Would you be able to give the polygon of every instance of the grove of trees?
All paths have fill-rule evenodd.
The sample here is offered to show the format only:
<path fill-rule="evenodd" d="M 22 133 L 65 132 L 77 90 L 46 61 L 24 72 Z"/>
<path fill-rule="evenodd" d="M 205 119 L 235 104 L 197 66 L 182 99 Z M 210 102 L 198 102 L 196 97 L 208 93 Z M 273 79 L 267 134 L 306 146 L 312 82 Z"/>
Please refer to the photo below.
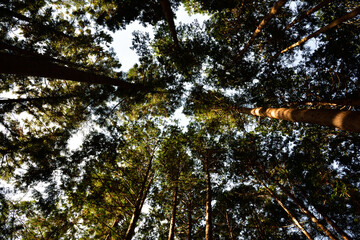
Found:
<path fill-rule="evenodd" d="M 216 1 L 194 0 L 81 0 L 7 0 L 0 3 L 0 239 L 169 239 L 220 239 L 360 239 L 360 5 L 358 0 L 230 0 Z M 112 47 L 112 33 L 123 30 L 133 21 L 138 21 L 155 33 L 134 32 L 132 46 L 141 60 L 129 70 L 124 72 Z M 204 14 L 209 17 L 204 23 L 176 24 L 176 11 L 181 5 L 191 14 Z M 186 124 L 174 119 L 175 112 L 181 111 L 187 116 Z M 75 135 L 81 140 L 80 146 L 72 146 Z"/>

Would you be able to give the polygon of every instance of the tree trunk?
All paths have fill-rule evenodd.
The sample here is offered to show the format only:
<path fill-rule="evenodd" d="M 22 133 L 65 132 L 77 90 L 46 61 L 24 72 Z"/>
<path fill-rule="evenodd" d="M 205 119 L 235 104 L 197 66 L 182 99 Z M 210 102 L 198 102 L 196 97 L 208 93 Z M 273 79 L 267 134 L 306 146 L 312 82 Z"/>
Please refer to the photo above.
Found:
<path fill-rule="evenodd" d="M 335 127 L 343 130 L 355 132 L 360 132 L 360 112 L 352 111 L 329 110 L 325 109 L 318 109 L 302 110 L 287 108 L 249 108 L 235 107 L 235 110 L 239 113 L 249 114 L 249 115 L 272 118 L 295 122 L 310 123 L 317 124 L 325 126 Z"/>
<path fill-rule="evenodd" d="M 111 85 L 120 87 L 127 91 L 137 91 L 143 88 L 139 85 L 133 84 L 122 80 L 109 77 L 91 72 L 87 72 L 73 68 L 68 67 L 60 65 L 50 61 L 35 57 L 24 57 L 2 52 L 0 52 L 0 73 L 20 75 L 24 76 L 43 77 L 53 79 L 57 79 L 68 80 L 93 84 Z"/>
<path fill-rule="evenodd" d="M 131 240 L 135 232 L 136 225 L 141 213 L 142 208 L 146 199 L 148 193 L 154 177 L 154 173 L 151 173 L 152 163 L 153 157 L 150 157 L 146 172 L 144 178 L 144 179 L 140 188 L 133 212 L 127 231 L 125 235 L 125 240 Z"/>
<path fill-rule="evenodd" d="M 189 206 L 187 212 L 188 230 L 187 228 L 187 240 L 192 240 L 192 229 L 193 225 L 192 220 L 192 208 L 193 207 Z"/>
<path fill-rule="evenodd" d="M 267 191 L 283 209 L 289 216 L 294 223 L 308 239 L 311 240 L 313 239 L 310 235 L 299 222 L 296 218 L 290 211 L 274 193 L 266 186 L 264 182 L 263 182 L 257 178 L 256 177 L 257 181 L 258 181 L 264 186 Z"/>
<path fill-rule="evenodd" d="M 178 39 L 175 25 L 174 20 L 174 14 L 171 8 L 171 6 L 169 0 L 159 0 L 161 6 L 166 20 L 168 24 L 170 31 L 170 33 L 173 39 L 174 43 L 177 48 L 179 48 L 179 43 Z"/>
<path fill-rule="evenodd" d="M 232 225 L 229 218 L 228 212 L 225 210 L 226 221 L 227 223 L 229 234 L 229 236 L 230 240 L 234 240 L 233 231 Z"/>
<path fill-rule="evenodd" d="M 299 22 L 306 17 L 315 12 L 324 6 L 335 0 L 324 0 L 324 1 L 320 3 L 316 6 L 310 9 L 298 17 L 294 20 L 288 25 L 286 26 L 285 30 L 287 30 L 291 28 L 291 27 Z"/>
<path fill-rule="evenodd" d="M 327 223 L 331 225 L 333 229 L 335 229 L 336 232 L 343 237 L 343 239 L 347 240 L 351 240 L 352 238 L 347 235 L 332 219 L 330 219 L 320 206 L 313 205 L 316 211 L 321 214 Z"/>
<path fill-rule="evenodd" d="M 243 55 L 252 44 L 257 36 L 269 21 L 276 15 L 279 10 L 287 1 L 288 0 L 278 0 L 267 15 L 260 23 L 257 27 L 253 34 L 251 38 L 237 56 L 236 59 L 238 59 L 242 57 Z"/>
<path fill-rule="evenodd" d="M 335 20 L 326 26 L 311 34 L 297 42 L 288 47 L 280 52 L 276 54 L 267 61 L 269 62 L 273 60 L 279 56 L 279 55 L 288 51 L 291 49 L 301 45 L 307 41 L 317 36 L 322 33 L 335 27 L 343 22 L 348 20 L 360 14 L 360 6 L 359 6 L 349 13 Z"/>
<path fill-rule="evenodd" d="M 286 188 L 276 181 L 275 180 L 276 185 L 295 203 L 300 209 L 300 210 L 308 216 L 312 222 L 314 222 L 318 228 L 319 227 L 331 240 L 338 240 L 338 238 L 327 228 L 310 212 L 300 200 L 296 198 L 296 196 L 286 189 Z"/>
<path fill-rule="evenodd" d="M 211 180 L 210 171 L 208 166 L 205 166 L 206 176 L 206 221 L 205 236 L 205 240 L 211 240 L 213 239 L 212 232 L 212 214 L 211 203 L 212 199 Z M 208 165 L 207 162 L 206 165 Z"/>
<path fill-rule="evenodd" d="M 338 105 L 347 106 L 360 106 L 360 98 L 356 99 L 343 99 L 323 101 L 310 101 L 292 102 L 287 104 L 290 106 L 297 106 L 301 105 L 316 106 L 320 105 L 325 106 L 340 106 Z"/>
<path fill-rule="evenodd" d="M 174 240 L 175 232 L 176 215 L 177 207 L 178 189 L 178 179 L 175 184 L 174 190 L 174 194 L 172 206 L 172 214 L 170 224 L 169 235 L 168 240 Z"/>

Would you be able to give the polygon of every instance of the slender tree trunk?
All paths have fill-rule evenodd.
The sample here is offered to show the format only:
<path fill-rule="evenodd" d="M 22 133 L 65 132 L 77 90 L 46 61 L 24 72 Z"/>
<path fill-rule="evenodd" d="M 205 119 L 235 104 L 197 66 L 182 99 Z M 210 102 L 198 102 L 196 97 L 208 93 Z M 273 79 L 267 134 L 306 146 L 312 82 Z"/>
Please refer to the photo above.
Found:
<path fill-rule="evenodd" d="M 317 124 L 325 126 L 335 127 L 343 130 L 356 132 L 360 132 L 360 112 L 352 111 L 329 110 L 325 109 L 315 109 L 303 110 L 288 108 L 248 108 L 236 107 L 235 110 L 239 113 L 249 114 L 249 115 L 272 118 L 295 122 L 310 123 Z"/>
<path fill-rule="evenodd" d="M 225 213 L 227 225 L 228 226 L 229 236 L 230 240 L 234 240 L 233 231 L 232 225 L 229 218 L 228 212 L 225 210 L 226 211 Z"/>
<path fill-rule="evenodd" d="M 294 20 L 288 25 L 286 26 L 285 30 L 287 30 L 289 29 L 296 24 L 306 17 L 313 13 L 317 11 L 324 6 L 335 0 L 324 0 L 324 1 L 320 3 L 316 6 L 310 9 L 298 17 Z"/>
<path fill-rule="evenodd" d="M 322 33 L 335 27 L 343 22 L 348 20 L 360 14 L 360 6 L 359 6 L 349 13 L 335 20 L 326 26 L 311 34 L 297 42 L 279 52 L 269 59 L 268 62 L 272 61 L 273 60 L 279 56 L 279 55 L 288 51 L 291 50 L 291 49 L 301 45 L 307 41 L 317 36 Z"/>
<path fill-rule="evenodd" d="M 344 240 L 351 240 L 352 238 L 347 235 L 332 219 L 330 219 L 320 206 L 313 205 L 316 211 L 322 215 L 326 222 L 332 226 L 336 231 L 338 234 L 342 236 Z"/>
<path fill-rule="evenodd" d="M 210 171 L 208 166 L 205 166 L 206 176 L 206 221 L 205 236 L 205 240 L 211 240 L 213 239 L 212 232 L 212 210 L 211 205 L 212 197 L 211 180 Z M 208 163 L 205 164 L 208 165 Z"/>
<path fill-rule="evenodd" d="M 93 84 L 97 84 L 110 85 L 117 86 L 123 88 L 128 91 L 133 91 L 142 89 L 140 85 L 133 84 L 122 80 L 109 77 L 90 72 L 86 72 L 81 70 L 60 65 L 50 61 L 35 57 L 24 57 L 2 52 L 0 52 L 0 73 L 21 75 L 23 76 L 46 77 L 44 78 L 57 79 L 68 80 Z"/>
<path fill-rule="evenodd" d="M 290 106 L 297 106 L 302 105 L 315 106 L 319 105 L 326 106 L 340 106 L 338 105 L 347 106 L 360 106 L 360 100 L 359 98 L 357 99 L 340 99 L 336 100 L 320 101 L 308 101 L 294 102 L 287 104 Z"/>
<path fill-rule="evenodd" d="M 178 179 L 175 184 L 174 190 L 174 194 L 172 206 L 172 214 L 170 224 L 169 235 L 168 240 L 174 240 L 175 232 L 176 215 L 177 207 L 178 189 Z"/>
<path fill-rule="evenodd" d="M 187 240 L 192 240 L 192 230 L 193 226 L 192 215 L 192 208 L 191 203 L 189 207 L 188 205 L 187 216 L 188 225 L 187 234 Z"/>
<path fill-rule="evenodd" d="M 141 213 L 142 208 L 145 201 L 150 188 L 154 177 L 154 173 L 151 173 L 152 163 L 153 157 L 150 157 L 146 172 L 141 186 L 138 195 L 130 222 L 124 239 L 127 240 L 131 240 L 135 232 L 136 225 Z"/>
<path fill-rule="evenodd" d="M 283 209 L 289 216 L 294 223 L 308 239 L 311 240 L 313 239 L 310 235 L 304 228 L 296 218 L 290 211 L 274 193 L 266 186 L 264 182 L 263 182 L 257 178 L 256 177 L 257 181 L 258 181 L 264 186 L 267 191 L 274 199 Z"/>
<path fill-rule="evenodd" d="M 281 7 L 288 1 L 286 0 L 278 0 L 267 15 L 260 23 L 257 27 L 253 34 L 251 38 L 237 56 L 236 59 L 238 59 L 242 57 L 243 55 L 252 44 L 261 31 L 266 25 L 277 13 Z"/>
<path fill-rule="evenodd" d="M 317 227 L 318 227 L 332 240 L 338 240 L 338 238 L 326 227 L 312 214 L 298 198 L 296 198 L 296 196 L 286 189 L 286 188 L 276 181 L 275 180 L 276 185 L 295 203 L 300 209 L 303 213 L 304 213 L 309 217 L 311 221 L 315 223 Z"/>
<path fill-rule="evenodd" d="M 171 8 L 171 4 L 170 4 L 169 0 L 159 0 L 161 6 L 166 20 L 168 24 L 170 31 L 170 33 L 173 39 L 174 43 L 177 48 L 179 48 L 179 43 L 178 39 L 175 25 L 174 20 L 174 14 Z"/>

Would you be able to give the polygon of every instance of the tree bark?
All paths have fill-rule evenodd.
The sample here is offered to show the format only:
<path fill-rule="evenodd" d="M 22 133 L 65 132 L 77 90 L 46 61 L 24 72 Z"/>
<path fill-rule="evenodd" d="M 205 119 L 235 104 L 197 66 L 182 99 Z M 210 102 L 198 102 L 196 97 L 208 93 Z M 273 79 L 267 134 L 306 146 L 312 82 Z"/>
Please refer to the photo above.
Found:
<path fill-rule="evenodd" d="M 135 232 L 136 225 L 141 213 L 142 208 L 146 199 L 148 193 L 154 177 L 154 173 L 151 173 L 153 157 L 150 157 L 145 176 L 139 191 L 138 195 L 133 212 L 127 231 L 125 235 L 125 240 L 131 240 Z"/>
<path fill-rule="evenodd" d="M 300 209 L 301 211 L 309 217 L 311 221 L 315 223 L 317 227 L 318 227 L 332 240 L 338 240 L 338 238 L 327 228 L 312 214 L 298 198 L 296 198 L 296 196 L 286 189 L 286 188 L 276 181 L 275 180 L 276 185 L 295 203 Z"/>
<path fill-rule="evenodd" d="M 298 17 L 294 20 L 288 25 L 285 28 L 286 31 L 296 24 L 306 17 L 315 12 L 324 6 L 335 0 L 324 0 L 324 1 L 320 3 L 316 6 L 310 9 Z"/>
<path fill-rule="evenodd" d="M 360 132 L 360 112 L 354 111 L 329 110 L 327 109 L 317 109 L 303 110 L 288 108 L 265 108 L 261 107 L 257 108 L 250 108 L 236 107 L 235 110 L 239 113 L 249 114 L 249 115 L 272 118 L 295 122 L 310 123 L 317 124 L 325 126 L 335 127 L 343 130 L 355 132 Z"/>
<path fill-rule="evenodd" d="M 178 39 L 175 25 L 174 20 L 174 14 L 171 8 L 171 6 L 169 0 L 159 0 L 161 6 L 166 20 L 168 24 L 170 31 L 170 33 L 173 39 L 174 43 L 177 48 L 179 48 L 179 43 Z"/>
<path fill-rule="evenodd" d="M 263 185 L 267 191 L 274 199 L 283 209 L 289 216 L 294 223 L 301 231 L 309 240 L 313 240 L 313 239 L 310 235 L 299 222 L 296 218 L 290 211 L 274 193 L 266 186 L 264 182 L 263 182 L 257 178 L 256 179 Z"/>
<path fill-rule="evenodd" d="M 191 202 L 188 206 L 187 213 L 188 229 L 187 227 L 187 240 L 192 240 L 192 229 L 193 225 L 192 216 L 192 205 Z"/>
<path fill-rule="evenodd" d="M 228 212 L 225 210 L 226 221 L 227 223 L 229 234 L 229 236 L 230 240 L 234 240 L 233 230 L 232 225 L 229 218 Z"/>
<path fill-rule="evenodd" d="M 175 232 L 176 215 L 177 207 L 178 189 L 178 179 L 175 184 L 174 190 L 174 194 L 172 206 L 172 214 L 170 224 L 169 235 L 168 240 L 174 240 Z"/>
<path fill-rule="evenodd" d="M 356 99 L 340 99 L 336 100 L 320 101 L 305 101 L 288 103 L 289 106 L 294 106 L 305 105 L 312 106 L 316 105 L 329 106 L 340 106 L 338 105 L 347 106 L 360 106 L 360 98 Z"/>
<path fill-rule="evenodd" d="M 69 67 L 63 66 L 50 61 L 35 57 L 28 57 L 20 56 L 2 52 L 0 52 L 0 73 L 11 74 L 26 76 L 41 77 L 53 79 L 57 79 L 68 80 L 93 84 L 97 84 L 110 85 L 117 86 L 123 88 L 128 91 L 134 91 L 138 90 L 143 89 L 140 85 L 135 84 L 91 72 L 88 72 Z"/>
<path fill-rule="evenodd" d="M 211 240 L 213 239 L 212 232 L 212 209 L 211 205 L 212 197 L 211 180 L 210 171 L 208 166 L 205 166 L 206 176 L 206 221 L 205 236 L 205 240 Z M 205 164 L 208 165 L 208 163 Z"/>
<path fill-rule="evenodd" d="M 288 1 L 286 0 L 278 0 L 267 15 L 260 23 L 257 27 L 252 36 L 245 46 L 236 57 L 236 59 L 238 59 L 242 57 L 243 55 L 252 44 L 257 36 L 266 25 L 277 13 L 281 7 Z"/>
<path fill-rule="evenodd" d="M 335 27 L 343 22 L 348 20 L 360 14 L 360 6 L 359 6 L 349 13 L 335 20 L 326 26 L 311 34 L 297 42 L 279 52 L 269 59 L 268 58 L 268 62 L 272 61 L 273 60 L 279 56 L 279 55 L 288 51 L 291 50 L 291 49 L 301 45 L 307 41 L 317 36 L 322 33 Z"/>

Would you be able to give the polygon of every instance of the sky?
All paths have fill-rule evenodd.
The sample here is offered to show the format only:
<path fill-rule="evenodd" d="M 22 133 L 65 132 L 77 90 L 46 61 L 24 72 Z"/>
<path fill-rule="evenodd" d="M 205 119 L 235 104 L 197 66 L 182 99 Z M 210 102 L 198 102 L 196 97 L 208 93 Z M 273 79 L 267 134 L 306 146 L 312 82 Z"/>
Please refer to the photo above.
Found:
<path fill-rule="evenodd" d="M 127 26 L 126 30 L 116 32 L 113 36 L 113 42 L 112 46 L 117 54 L 118 59 L 122 65 L 121 70 L 127 72 L 136 62 L 137 64 L 139 59 L 135 51 L 130 49 L 132 45 L 132 37 L 133 39 L 132 33 L 135 31 L 140 31 L 149 32 L 151 38 L 153 35 L 152 26 L 146 27 L 146 28 L 137 21 L 136 21 L 131 24 Z M 190 23 L 197 19 L 201 23 L 209 17 L 204 15 L 198 14 L 194 14 L 190 16 L 185 10 L 185 8 L 181 5 L 176 13 L 175 24 L 178 26 L 179 22 L 184 23 Z"/>

